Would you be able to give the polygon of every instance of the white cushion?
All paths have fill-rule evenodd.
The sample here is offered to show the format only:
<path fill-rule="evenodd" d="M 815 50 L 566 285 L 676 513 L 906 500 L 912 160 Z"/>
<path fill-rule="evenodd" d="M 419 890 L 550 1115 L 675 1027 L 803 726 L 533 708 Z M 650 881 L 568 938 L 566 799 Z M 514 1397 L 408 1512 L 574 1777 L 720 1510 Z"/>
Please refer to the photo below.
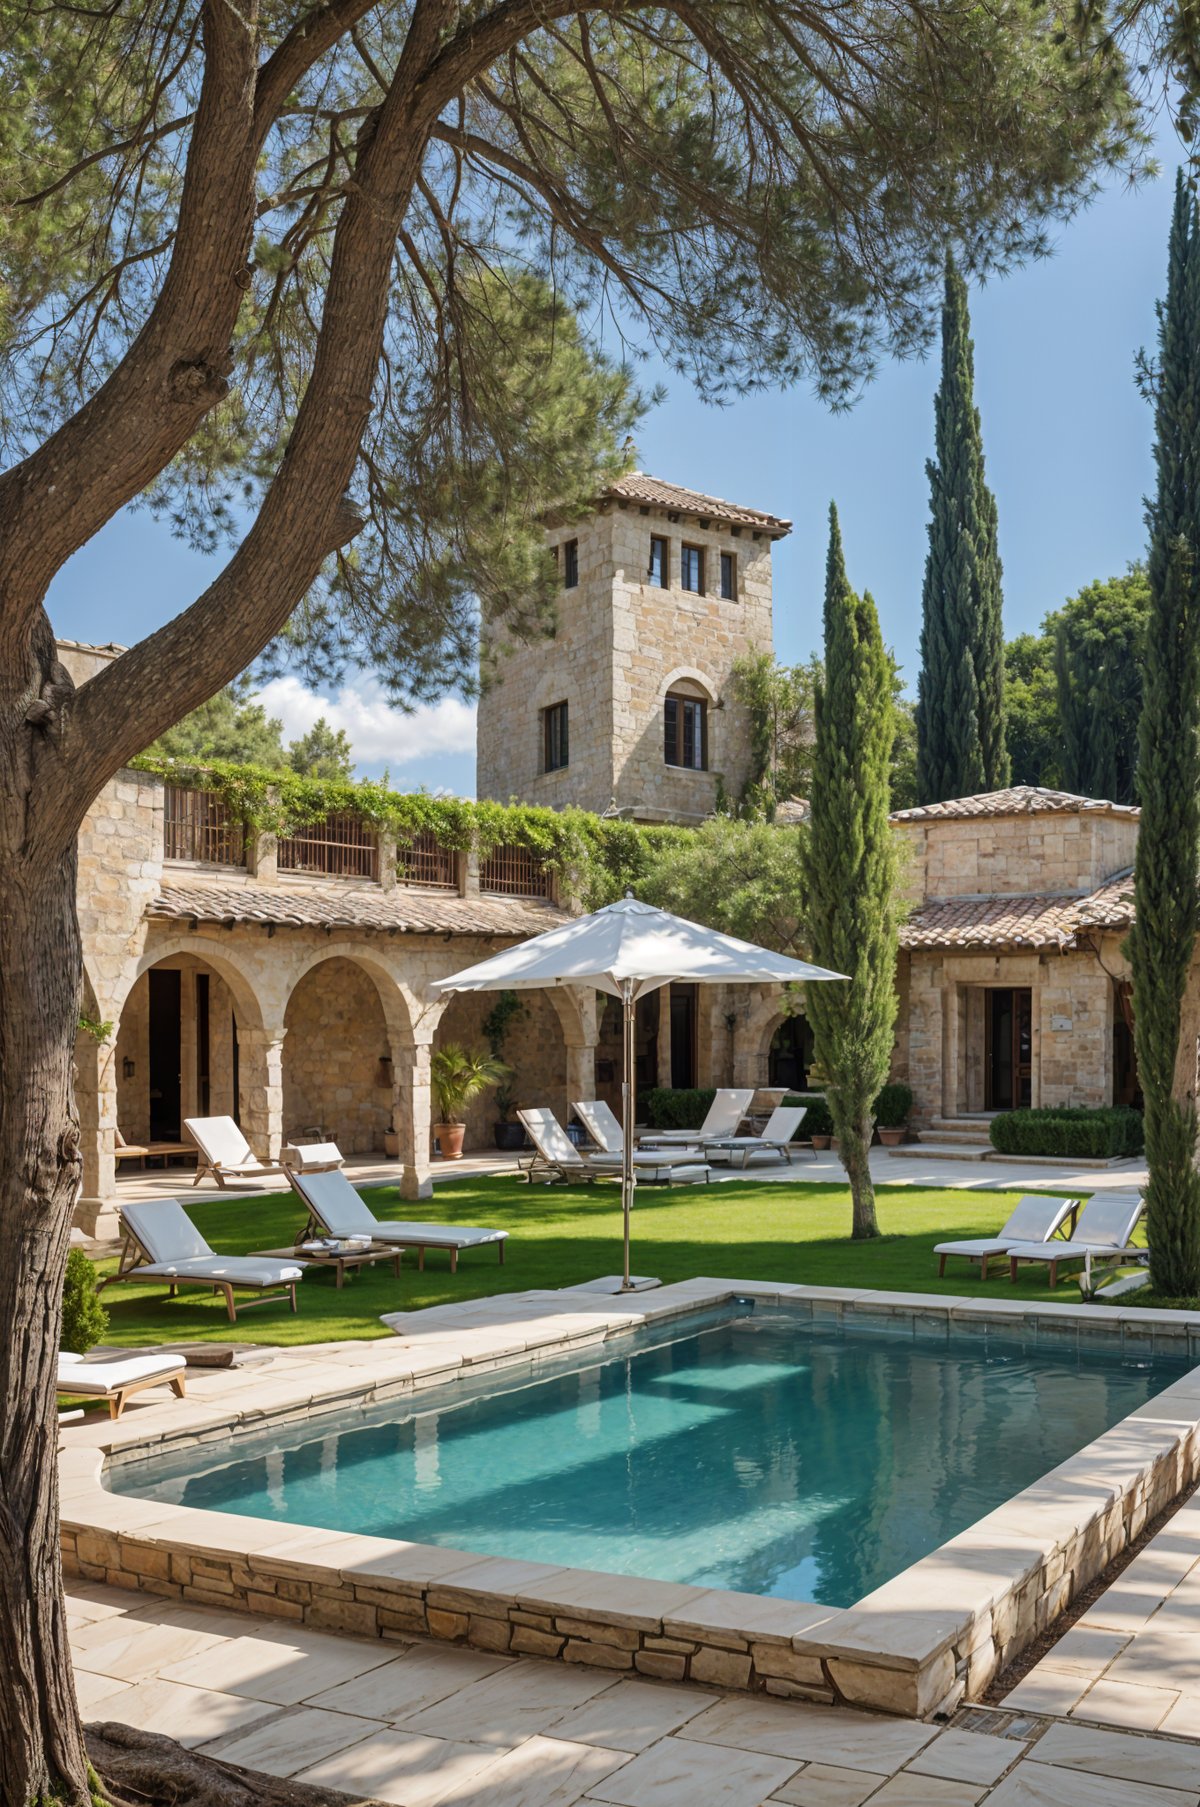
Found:
<path fill-rule="evenodd" d="M 155 1377 L 165 1380 L 185 1373 L 185 1362 L 177 1355 L 138 1355 L 120 1354 L 96 1356 L 87 1359 L 62 1351 L 58 1364 L 58 1386 L 60 1390 L 81 1394 L 107 1395 Z"/>

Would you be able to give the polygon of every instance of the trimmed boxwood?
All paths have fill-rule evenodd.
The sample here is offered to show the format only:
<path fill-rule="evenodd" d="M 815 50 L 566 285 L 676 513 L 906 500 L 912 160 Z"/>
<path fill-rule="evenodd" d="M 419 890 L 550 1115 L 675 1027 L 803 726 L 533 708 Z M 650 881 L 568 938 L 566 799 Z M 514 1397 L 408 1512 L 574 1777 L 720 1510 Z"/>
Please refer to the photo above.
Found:
<path fill-rule="evenodd" d="M 1065 1108 L 1057 1109 L 1027 1109 L 1003 1113 L 992 1120 L 989 1132 L 992 1146 L 1001 1153 L 1025 1155 L 1064 1156 L 1100 1159 L 1139 1155 L 1145 1149 L 1142 1112 L 1129 1108 Z"/>
<path fill-rule="evenodd" d="M 797 1133 L 797 1140 L 806 1141 L 814 1135 L 833 1137 L 832 1117 L 825 1097 L 820 1093 L 790 1094 L 783 1100 L 786 1105 L 804 1105 L 806 1113 Z"/>
<path fill-rule="evenodd" d="M 715 1097 L 715 1088 L 678 1088 L 656 1087 L 649 1090 L 645 1095 L 647 1121 L 653 1128 L 665 1130 L 688 1130 L 700 1128 Z"/>
<path fill-rule="evenodd" d="M 873 1110 L 875 1122 L 878 1127 L 899 1129 L 906 1125 L 913 1102 L 913 1092 L 905 1082 L 890 1082 L 882 1087 L 875 1100 Z"/>

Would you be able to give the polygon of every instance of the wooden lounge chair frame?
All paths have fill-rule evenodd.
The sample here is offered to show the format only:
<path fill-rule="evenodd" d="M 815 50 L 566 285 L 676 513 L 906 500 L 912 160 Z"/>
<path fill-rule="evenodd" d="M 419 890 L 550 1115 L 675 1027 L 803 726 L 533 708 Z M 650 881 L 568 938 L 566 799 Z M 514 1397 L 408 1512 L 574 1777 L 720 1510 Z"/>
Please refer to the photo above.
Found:
<path fill-rule="evenodd" d="M 103 1403 L 108 1404 L 110 1420 L 114 1421 L 120 1418 L 129 1397 L 136 1393 L 156 1386 L 169 1385 L 176 1398 L 183 1399 L 186 1395 L 186 1376 L 181 1372 L 173 1376 L 158 1374 L 132 1381 L 110 1393 L 103 1394 L 81 1391 L 72 1386 L 68 1380 L 58 1382 L 55 1389 L 58 1395 L 84 1400 L 86 1404 Z"/>
<path fill-rule="evenodd" d="M 96 1288 L 97 1294 L 108 1284 L 125 1283 L 156 1285 L 168 1284 L 168 1298 L 176 1297 L 181 1287 L 187 1286 L 207 1289 L 224 1296 L 229 1322 L 236 1322 L 238 1308 L 234 1301 L 234 1290 L 258 1291 L 261 1297 L 241 1301 L 241 1311 L 259 1306 L 280 1303 L 287 1299 L 293 1314 L 298 1312 L 295 1281 L 258 1286 L 247 1280 L 227 1280 L 183 1274 L 175 1278 L 161 1273 L 139 1273 L 132 1270 L 149 1265 L 158 1266 L 150 1252 L 139 1241 L 127 1223 L 122 1218 L 122 1238 L 118 1270 L 98 1282 Z"/>

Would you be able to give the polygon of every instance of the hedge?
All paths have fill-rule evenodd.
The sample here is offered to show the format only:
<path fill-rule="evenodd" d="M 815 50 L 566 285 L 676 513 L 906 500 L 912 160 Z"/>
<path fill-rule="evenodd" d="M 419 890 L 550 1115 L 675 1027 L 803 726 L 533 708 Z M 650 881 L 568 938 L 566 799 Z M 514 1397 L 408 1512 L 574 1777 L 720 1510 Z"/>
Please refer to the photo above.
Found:
<path fill-rule="evenodd" d="M 685 1129 L 697 1129 L 702 1125 L 715 1096 L 715 1088 L 678 1088 L 656 1087 L 648 1090 L 645 1095 L 646 1118 L 651 1127 L 664 1130 Z"/>
<path fill-rule="evenodd" d="M 999 1115 L 992 1120 L 989 1132 L 992 1145 L 999 1152 L 1008 1154 L 1079 1157 L 1100 1159 L 1139 1155 L 1144 1149 L 1143 1114 L 1131 1108 L 1021 1109 Z"/>

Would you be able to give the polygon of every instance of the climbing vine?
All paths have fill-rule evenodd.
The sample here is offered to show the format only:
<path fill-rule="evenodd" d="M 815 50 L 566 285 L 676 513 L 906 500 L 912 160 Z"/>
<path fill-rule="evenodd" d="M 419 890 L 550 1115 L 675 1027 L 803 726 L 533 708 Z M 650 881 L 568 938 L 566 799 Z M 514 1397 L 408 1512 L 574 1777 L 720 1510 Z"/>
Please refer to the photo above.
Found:
<path fill-rule="evenodd" d="M 580 809 L 553 810 L 525 804 L 510 804 L 392 791 L 384 782 L 323 780 L 246 765 L 211 760 L 198 764 L 143 754 L 131 762 L 136 769 L 157 775 L 172 783 L 213 792 L 249 833 L 284 836 L 336 814 L 352 814 L 405 847 L 426 832 L 448 849 L 475 852 L 481 860 L 501 845 L 525 848 L 557 876 L 560 894 L 593 910 L 632 890 L 646 876 L 658 853 L 688 838 L 690 830 L 600 817 Z"/>

